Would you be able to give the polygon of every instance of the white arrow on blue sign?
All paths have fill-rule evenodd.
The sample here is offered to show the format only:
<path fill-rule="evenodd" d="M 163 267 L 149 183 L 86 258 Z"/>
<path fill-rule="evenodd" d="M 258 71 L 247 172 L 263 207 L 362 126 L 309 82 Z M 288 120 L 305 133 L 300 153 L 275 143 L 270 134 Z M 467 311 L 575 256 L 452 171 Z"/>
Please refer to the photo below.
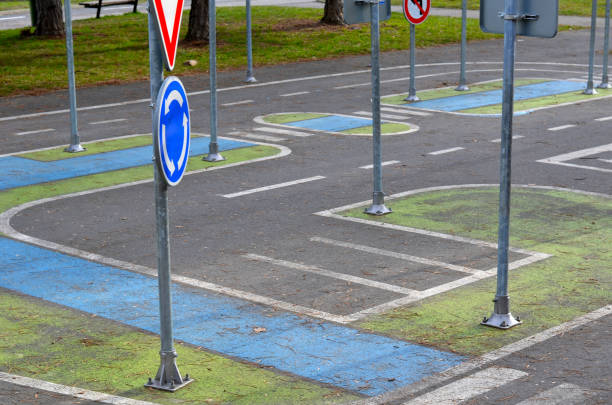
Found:
<path fill-rule="evenodd" d="M 171 76 L 165 79 L 158 94 L 155 110 L 155 125 L 154 132 L 156 159 L 159 169 L 163 174 L 168 185 L 175 186 L 181 181 L 186 168 L 189 154 L 190 138 L 190 122 L 189 107 L 186 92 L 180 80 L 176 77 Z"/>

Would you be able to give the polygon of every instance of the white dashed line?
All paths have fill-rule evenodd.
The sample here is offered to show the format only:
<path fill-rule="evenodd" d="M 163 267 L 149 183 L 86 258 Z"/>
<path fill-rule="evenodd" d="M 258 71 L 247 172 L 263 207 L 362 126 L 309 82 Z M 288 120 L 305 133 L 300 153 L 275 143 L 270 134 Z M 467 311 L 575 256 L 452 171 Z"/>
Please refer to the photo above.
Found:
<path fill-rule="evenodd" d="M 234 106 L 238 105 L 254 103 L 254 100 L 242 100 L 237 102 L 225 103 L 221 104 L 221 106 Z"/>
<path fill-rule="evenodd" d="M 612 120 L 612 116 L 606 116 L 608 117 L 603 117 L 595 119 L 595 121 L 599 121 L 600 122 L 605 121 Z"/>
<path fill-rule="evenodd" d="M 386 161 L 381 163 L 381 166 L 385 166 L 395 164 L 400 163 L 400 161 L 394 160 L 390 161 Z M 369 165 L 367 165 L 359 167 L 361 169 L 373 169 L 373 165 L 371 164 Z"/>
<path fill-rule="evenodd" d="M 303 132 L 276 128 L 266 127 L 257 127 L 252 129 L 255 131 L 263 132 L 276 133 L 274 134 L 288 135 L 300 137 L 307 137 L 312 136 L 312 134 Z"/>
<path fill-rule="evenodd" d="M 428 153 L 430 155 L 438 155 L 455 152 L 456 151 L 464 150 L 464 148 L 462 147 L 456 147 L 452 148 L 441 150 L 436 151 Z"/>
<path fill-rule="evenodd" d="M 118 119 L 114 119 L 101 121 L 91 122 L 88 124 L 93 125 L 98 125 L 112 123 L 127 121 L 127 119 L 125 118 L 120 118 Z"/>
<path fill-rule="evenodd" d="M 494 389 L 500 387 L 529 374 L 515 369 L 496 367 L 491 367 L 484 370 L 480 371 L 409 401 L 404 403 L 404 405 L 453 405 L 465 401 Z"/>
<path fill-rule="evenodd" d="M 249 259 L 268 263 L 293 269 L 320 275 L 328 277 L 384 290 L 406 295 L 411 295 L 418 294 L 418 291 L 363 278 L 342 273 L 339 273 L 323 269 L 316 266 L 307 265 L 268 257 L 254 254 L 247 254 L 242 256 Z"/>
<path fill-rule="evenodd" d="M 429 116 L 432 114 L 430 113 L 424 112 L 411 110 L 407 109 L 403 109 L 387 107 L 381 107 L 381 111 L 383 111 L 399 113 L 411 115 L 422 116 Z"/>
<path fill-rule="evenodd" d="M 289 93 L 285 94 L 281 94 L 280 97 L 288 97 L 302 95 L 310 94 L 310 91 L 300 91 L 302 92 Z"/>
<path fill-rule="evenodd" d="M 46 129 L 35 130 L 31 131 L 17 132 L 16 135 L 20 136 L 24 135 L 28 135 L 42 133 L 51 132 L 56 130 L 52 128 L 48 128 Z"/>
<path fill-rule="evenodd" d="M 577 126 L 573 124 L 566 124 L 568 125 L 564 125 L 556 127 L 548 128 L 549 131 L 557 131 L 570 128 Z"/>
<path fill-rule="evenodd" d="M 27 18 L 24 16 L 15 16 L 13 17 L 1 17 L 0 20 L 1 21 L 11 20 Z"/>
<path fill-rule="evenodd" d="M 286 182 L 268 186 L 252 189 L 234 193 L 222 195 L 220 196 L 227 198 L 233 198 L 250 194 L 286 187 L 304 183 L 318 180 L 326 178 L 323 176 L 316 176 L 307 178 Z"/>
<path fill-rule="evenodd" d="M 514 140 L 524 138 L 524 136 L 520 135 L 514 135 L 516 136 L 512 136 L 513 141 Z M 501 138 L 496 139 L 492 140 L 489 142 L 496 143 L 501 143 Z"/>

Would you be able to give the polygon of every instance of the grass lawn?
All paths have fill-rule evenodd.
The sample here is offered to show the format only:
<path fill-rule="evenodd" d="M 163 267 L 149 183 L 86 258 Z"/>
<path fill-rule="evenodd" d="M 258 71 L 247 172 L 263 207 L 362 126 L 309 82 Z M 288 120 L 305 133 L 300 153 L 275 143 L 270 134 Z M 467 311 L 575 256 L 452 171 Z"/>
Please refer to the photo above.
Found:
<path fill-rule="evenodd" d="M 0 11 L 14 10 L 23 9 L 28 9 L 28 13 L 30 6 L 30 2 L 21 0 L 0 0 Z M 71 4 L 75 5 L 84 0 L 71 0 Z M 95 9 L 94 12 L 95 14 Z"/>
<path fill-rule="evenodd" d="M 370 53 L 369 24 L 338 27 L 323 26 L 318 23 L 323 10 L 286 7 L 253 7 L 253 48 L 255 65 L 259 66 Z M 74 35 L 76 82 L 79 87 L 105 83 L 114 83 L 148 79 L 149 71 L 148 60 L 147 15 L 131 14 L 75 21 L 73 29 Z M 0 59 L 0 96 L 38 92 L 67 87 L 66 69 L 65 40 L 22 36 L 19 30 L 0 31 L 0 54 L 12 56 Z M 246 54 L 245 11 L 240 7 L 218 8 L 217 57 L 218 70 L 246 69 Z M 419 26 L 416 42 L 419 47 L 458 42 L 460 36 L 460 20 L 455 18 L 432 17 Z M 208 46 L 182 42 L 179 46 L 174 74 L 181 75 L 208 72 Z M 390 20 L 381 24 L 381 51 L 406 50 L 409 46 L 409 27 L 402 14 L 394 13 Z M 493 38 L 497 36 L 481 32 L 477 20 L 471 20 L 468 25 L 468 38 L 472 40 Z M 184 13 L 181 37 L 185 36 L 189 12 Z M 191 59 L 198 61 L 196 66 L 185 66 L 184 62 Z"/>
<path fill-rule="evenodd" d="M 591 15 L 592 1 L 590 0 L 559 0 L 559 15 L 568 15 L 589 16 Z M 461 8 L 462 0 L 436 0 L 435 4 L 431 4 L 437 8 Z M 605 1 L 601 0 L 598 3 L 598 17 L 605 17 Z M 468 0 L 468 9 L 474 10 L 479 9 L 480 0 Z M 392 5 L 402 5 L 404 1 L 400 0 L 392 0 Z"/>

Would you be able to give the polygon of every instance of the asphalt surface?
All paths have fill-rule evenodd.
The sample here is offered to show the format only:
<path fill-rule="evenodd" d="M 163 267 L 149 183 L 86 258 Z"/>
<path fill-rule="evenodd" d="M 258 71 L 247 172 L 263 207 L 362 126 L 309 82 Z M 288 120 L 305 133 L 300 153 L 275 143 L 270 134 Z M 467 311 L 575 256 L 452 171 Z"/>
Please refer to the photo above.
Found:
<path fill-rule="evenodd" d="M 495 251 L 466 244 L 349 223 L 311 214 L 316 212 L 370 199 L 372 190 L 371 171 L 359 167 L 371 163 L 371 138 L 314 133 L 305 139 L 283 135 L 279 142 L 293 151 L 289 156 L 232 169 L 188 176 L 170 194 L 173 269 L 174 273 L 340 315 L 351 314 L 395 299 L 396 294 L 367 285 L 351 284 L 244 256 L 255 254 L 416 289 L 430 287 L 457 277 L 451 270 L 423 278 L 423 265 L 410 265 L 391 258 L 382 259 L 315 241 L 317 236 L 411 254 L 483 269 L 495 267 Z M 257 86 L 243 86 L 244 72 L 219 73 L 219 135 L 240 138 L 258 132 L 254 117 L 276 112 L 329 112 L 349 114 L 370 109 L 369 58 L 364 56 L 256 69 Z M 383 137 L 383 161 L 400 161 L 384 168 L 384 190 L 388 194 L 425 187 L 498 182 L 499 152 L 500 118 L 481 118 L 435 113 L 428 116 L 407 115 L 406 122 L 417 124 L 421 130 L 411 135 Z M 156 261 L 152 184 L 144 184 L 52 202 L 24 210 L 13 218 L 11 225 L 22 233 L 104 256 L 154 268 Z M 547 185 L 609 194 L 612 190 L 608 172 L 538 163 L 544 158 L 610 143 L 610 121 L 594 121 L 610 115 L 610 99 L 538 111 L 514 119 L 514 134 L 524 136 L 513 143 L 513 183 Z M 566 382 L 588 389 L 592 403 L 610 403 L 609 315 L 601 321 L 521 352 L 495 365 L 527 373 L 506 386 L 470 399 L 476 403 L 516 403 Z M 82 142 L 151 131 L 148 82 L 78 90 L 79 119 Z M 67 112 L 13 119 L 9 117 L 68 108 L 66 91 L 34 97 L 0 98 L 0 140 L 6 153 L 65 144 L 70 136 Z M 588 31 L 563 32 L 553 39 L 524 38 L 518 43 L 516 77 L 583 78 L 586 74 Z M 417 50 L 417 90 L 457 84 L 458 74 L 456 45 Z M 474 82 L 501 78 L 502 41 L 493 40 L 471 43 L 468 48 L 468 81 Z M 408 91 L 408 53 L 396 52 L 382 55 L 382 95 Z M 208 133 L 208 93 L 190 96 L 191 109 L 202 112 L 192 122 L 193 132 Z M 320 180 L 235 198 L 226 198 L 222 195 L 314 176 L 325 176 Z M 206 91 L 208 81 L 206 76 L 183 77 L 188 92 Z M 456 147 L 464 149 L 434 156 L 429 153 Z M 131 100 L 143 100 L 110 107 L 93 107 Z M 94 123 L 119 118 L 128 120 L 100 125 Z M 563 130 L 547 130 L 562 125 L 576 125 Z M 30 389 L 19 392 L 24 398 L 32 396 Z M 53 131 L 31 133 L 45 128 Z"/>

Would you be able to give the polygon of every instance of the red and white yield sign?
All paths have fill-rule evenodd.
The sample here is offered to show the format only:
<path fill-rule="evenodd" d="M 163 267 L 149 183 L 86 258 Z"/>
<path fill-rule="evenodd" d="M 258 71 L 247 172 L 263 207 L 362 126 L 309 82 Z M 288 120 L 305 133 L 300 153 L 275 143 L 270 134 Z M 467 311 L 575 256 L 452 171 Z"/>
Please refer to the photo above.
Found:
<path fill-rule="evenodd" d="M 431 1 L 429 0 L 403 0 L 403 8 L 404 14 L 407 20 L 411 23 L 416 25 L 421 23 L 425 21 L 428 16 L 430 11 Z"/>
<path fill-rule="evenodd" d="M 184 0 L 154 0 L 154 13 L 156 18 L 159 35 L 161 39 L 165 65 L 168 70 L 173 70 L 175 61 L 179 34 L 182 16 L 182 12 Z"/>

